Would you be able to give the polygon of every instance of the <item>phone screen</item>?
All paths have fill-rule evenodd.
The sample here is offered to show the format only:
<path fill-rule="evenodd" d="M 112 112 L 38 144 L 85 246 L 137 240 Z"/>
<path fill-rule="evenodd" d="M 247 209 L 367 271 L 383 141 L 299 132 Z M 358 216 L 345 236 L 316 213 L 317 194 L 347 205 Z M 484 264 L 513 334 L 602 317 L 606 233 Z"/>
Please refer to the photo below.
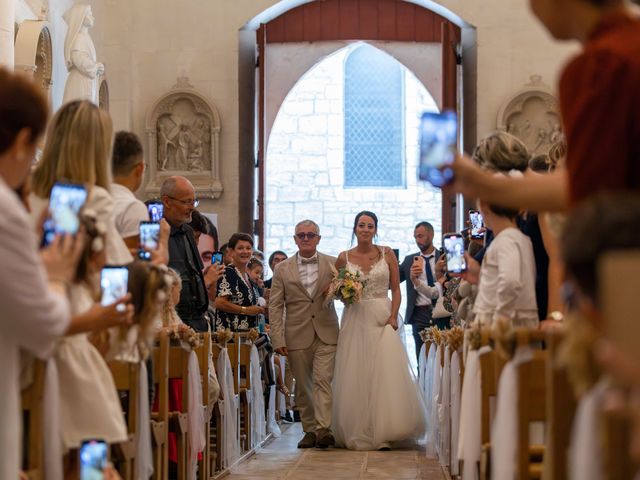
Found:
<path fill-rule="evenodd" d="M 149 250 L 153 250 L 157 249 L 158 245 L 160 230 L 160 224 L 155 222 L 140 222 L 139 230 L 140 236 L 140 243 L 141 247 L 138 252 L 138 257 L 143 260 L 151 260 L 151 254 Z"/>
<path fill-rule="evenodd" d="M 467 270 L 466 261 L 464 255 L 465 249 L 463 236 L 459 234 L 447 234 L 444 238 L 444 249 L 446 254 L 447 270 L 454 273 L 461 273 Z"/>
<path fill-rule="evenodd" d="M 127 267 L 119 266 L 107 266 L 102 269 L 101 274 L 101 286 L 102 294 L 101 305 L 106 306 L 111 305 L 126 294 L 128 290 L 128 271 Z"/>
<path fill-rule="evenodd" d="M 484 227 L 483 219 L 482 215 L 479 211 L 475 210 L 469 210 L 469 218 L 471 225 L 471 237 L 476 239 L 480 239 L 484 237 L 484 230 L 482 230 Z"/>
<path fill-rule="evenodd" d="M 160 222 L 163 217 L 163 204 L 160 202 L 150 202 L 148 206 L 149 217 L 151 222 Z"/>
<path fill-rule="evenodd" d="M 219 251 L 213 252 L 211 262 L 212 265 L 217 264 L 223 264 L 223 253 Z"/>
<path fill-rule="evenodd" d="M 106 468 L 108 457 L 108 446 L 106 442 L 102 440 L 87 440 L 82 443 L 79 453 L 80 459 L 80 480 L 99 480 L 104 478 L 103 473 L 105 466 Z"/>
<path fill-rule="evenodd" d="M 441 187 L 453 179 L 453 170 L 449 168 L 441 168 L 453 163 L 457 146 L 457 114 L 452 111 L 446 111 L 441 114 L 426 112 L 422 115 L 420 127 L 420 145 L 419 178 L 428 182 L 437 187 Z"/>
<path fill-rule="evenodd" d="M 78 231 L 80 224 L 78 215 L 87 198 L 87 192 L 84 186 L 80 185 L 57 183 L 52 187 L 50 198 L 47 218 L 43 225 L 44 234 L 43 237 L 43 246 L 50 244 L 57 234 L 74 234 Z"/>

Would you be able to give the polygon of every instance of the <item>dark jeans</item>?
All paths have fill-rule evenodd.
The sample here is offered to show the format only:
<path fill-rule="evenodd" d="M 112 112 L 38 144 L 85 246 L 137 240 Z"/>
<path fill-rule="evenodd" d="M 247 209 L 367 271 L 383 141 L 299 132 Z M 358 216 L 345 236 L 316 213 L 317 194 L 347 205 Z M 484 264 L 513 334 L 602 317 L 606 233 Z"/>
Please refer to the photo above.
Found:
<path fill-rule="evenodd" d="M 432 307 L 415 307 L 411 319 L 411 321 L 413 336 L 416 348 L 416 355 L 419 361 L 420 348 L 421 349 L 423 343 L 420 332 L 426 328 L 434 326 L 441 330 L 448 329 L 450 328 L 450 317 L 436 319 L 432 319 Z"/>

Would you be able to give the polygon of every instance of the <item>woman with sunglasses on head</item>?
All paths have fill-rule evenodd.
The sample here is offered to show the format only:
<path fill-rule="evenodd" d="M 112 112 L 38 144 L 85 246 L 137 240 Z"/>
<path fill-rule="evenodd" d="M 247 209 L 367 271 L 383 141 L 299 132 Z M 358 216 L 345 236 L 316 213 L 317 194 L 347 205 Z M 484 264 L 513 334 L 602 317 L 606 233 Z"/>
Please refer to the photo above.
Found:
<path fill-rule="evenodd" d="M 227 266 L 217 284 L 217 295 L 215 301 L 216 312 L 215 329 L 222 328 L 229 328 L 233 331 L 246 331 L 257 326 L 258 315 L 266 313 L 264 308 L 257 305 L 258 299 L 247 271 L 247 267 L 253 255 L 253 238 L 245 233 L 234 233 L 228 242 L 228 246 L 233 252 L 233 262 Z"/>

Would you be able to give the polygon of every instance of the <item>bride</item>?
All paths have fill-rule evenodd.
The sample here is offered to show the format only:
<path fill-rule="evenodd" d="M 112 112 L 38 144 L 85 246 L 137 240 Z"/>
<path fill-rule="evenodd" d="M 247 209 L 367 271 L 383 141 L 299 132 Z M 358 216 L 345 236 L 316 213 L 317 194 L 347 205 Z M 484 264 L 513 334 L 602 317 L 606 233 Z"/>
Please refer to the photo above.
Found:
<path fill-rule="evenodd" d="M 373 212 L 363 211 L 356 216 L 353 230 L 358 246 L 340 254 L 336 263 L 336 269 L 345 268 L 359 275 L 366 282 L 360 302 L 346 306 L 342 318 L 337 350 L 333 388 L 334 396 L 332 421 L 337 445 L 355 450 L 390 449 L 392 442 L 416 440 L 424 434 L 426 421 L 424 402 L 410 369 L 410 363 L 398 333 L 398 312 L 401 300 L 398 261 L 389 247 L 382 247 L 372 244 L 377 232 L 378 219 Z M 392 293 L 392 299 L 387 298 L 389 289 Z"/>

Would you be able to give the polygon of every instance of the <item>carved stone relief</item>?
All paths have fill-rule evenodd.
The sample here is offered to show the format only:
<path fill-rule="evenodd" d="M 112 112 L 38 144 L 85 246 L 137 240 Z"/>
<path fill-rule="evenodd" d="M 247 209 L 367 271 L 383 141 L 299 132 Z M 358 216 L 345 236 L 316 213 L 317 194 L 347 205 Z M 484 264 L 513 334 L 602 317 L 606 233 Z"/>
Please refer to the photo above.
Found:
<path fill-rule="evenodd" d="M 558 101 L 549 88 L 542 81 L 540 76 L 534 75 L 531 80 L 524 88 L 509 99 L 500 110 L 498 117 L 498 128 L 512 134 L 522 140 L 528 146 L 531 155 L 546 154 L 552 145 L 562 138 L 561 122 L 559 112 Z"/>
<path fill-rule="evenodd" d="M 149 181 L 146 187 L 147 193 L 151 196 L 157 195 L 164 179 L 173 175 L 181 175 L 190 179 L 194 185 L 197 195 L 201 198 L 220 198 L 223 189 L 219 173 L 219 148 L 220 118 L 215 106 L 202 95 L 195 91 L 186 77 L 181 77 L 171 90 L 157 101 L 147 116 L 146 129 L 149 146 L 150 164 Z"/>
<path fill-rule="evenodd" d="M 37 20 L 25 20 L 20 26 L 17 33 L 15 45 L 15 68 L 29 74 L 45 93 L 49 97 L 52 81 L 53 65 L 51 36 L 46 22 Z"/>

